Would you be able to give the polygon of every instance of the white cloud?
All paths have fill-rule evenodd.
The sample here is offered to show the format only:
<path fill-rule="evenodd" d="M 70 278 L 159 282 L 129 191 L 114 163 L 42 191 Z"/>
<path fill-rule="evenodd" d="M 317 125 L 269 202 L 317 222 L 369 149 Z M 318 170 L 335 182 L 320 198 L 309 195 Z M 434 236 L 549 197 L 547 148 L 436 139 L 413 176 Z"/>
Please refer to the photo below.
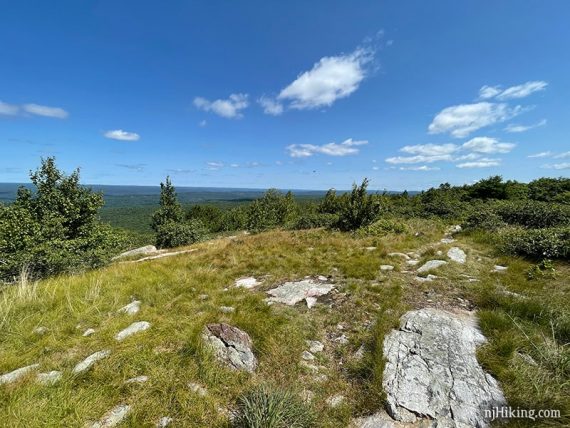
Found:
<path fill-rule="evenodd" d="M 518 85 L 510 87 L 504 90 L 499 86 L 490 86 L 486 85 L 480 88 L 479 93 L 479 99 L 488 99 L 495 98 L 499 100 L 518 99 L 526 97 L 535 92 L 544 90 L 548 85 L 548 83 L 544 81 L 528 81 L 528 82 Z"/>
<path fill-rule="evenodd" d="M 374 171 L 379 170 L 379 167 L 378 166 L 374 166 L 373 165 L 372 170 L 376 170 Z"/>
<path fill-rule="evenodd" d="M 550 169 L 562 170 L 566 169 L 570 169 L 570 162 L 563 162 L 565 163 L 551 164 L 544 165 L 541 167 L 545 168 Z"/>
<path fill-rule="evenodd" d="M 197 108 L 207 112 L 212 112 L 224 118 L 239 118 L 243 117 L 242 111 L 249 106 L 248 95 L 246 94 L 236 93 L 238 94 L 231 94 L 228 99 L 221 99 L 210 101 L 202 97 L 196 97 L 193 102 Z"/>
<path fill-rule="evenodd" d="M 357 146 L 365 145 L 369 142 L 365 140 L 354 140 L 350 138 L 341 143 L 336 143 L 334 142 L 322 145 L 302 144 L 294 144 L 287 147 L 290 156 L 299 158 L 312 156 L 315 154 L 323 154 L 331 156 L 343 156 L 357 154 L 359 150 Z"/>
<path fill-rule="evenodd" d="M 428 128 L 429 134 L 449 133 L 453 136 L 459 138 L 465 137 L 477 130 L 484 127 L 508 120 L 521 112 L 522 108 L 519 106 L 512 108 L 503 103 L 478 102 L 480 103 L 455 105 L 444 109 L 436 115 Z"/>
<path fill-rule="evenodd" d="M 290 84 L 279 93 L 278 100 L 290 102 L 290 107 L 296 109 L 312 109 L 331 106 L 338 99 L 345 98 L 357 90 L 367 74 L 367 66 L 373 59 L 375 51 L 365 48 L 358 48 L 353 52 L 349 54 L 322 58 L 314 64 L 312 69 L 302 73 Z"/>
<path fill-rule="evenodd" d="M 423 166 L 413 167 L 402 167 L 398 168 L 401 170 L 414 171 L 429 171 L 440 170 L 440 168 L 438 167 L 430 167 L 426 165 L 421 165 Z"/>
<path fill-rule="evenodd" d="M 405 146 L 400 149 L 400 151 L 411 154 L 423 155 L 428 156 L 434 156 L 450 154 L 456 152 L 460 148 L 455 144 L 448 143 L 450 144 L 443 144 L 439 145 L 435 144 L 415 145 L 411 146 Z"/>
<path fill-rule="evenodd" d="M 0 101 L 0 115 L 13 116 L 17 115 L 18 114 L 20 110 L 19 106 L 10 104 Z"/>
<path fill-rule="evenodd" d="M 570 151 L 562 153 L 554 156 L 554 158 L 558 159 L 565 158 L 569 158 L 570 156 Z"/>
<path fill-rule="evenodd" d="M 263 96 L 258 99 L 258 103 L 263 107 L 264 113 L 269 115 L 278 116 L 282 114 L 284 110 L 283 104 L 273 98 L 265 96 Z"/>
<path fill-rule="evenodd" d="M 68 112 L 61 108 L 57 107 L 52 107 L 35 104 L 26 104 L 21 107 L 26 112 L 34 115 L 55 118 L 63 119 L 68 117 Z"/>
<path fill-rule="evenodd" d="M 441 161 L 451 161 L 455 158 L 450 154 L 444 154 L 440 155 L 431 155 L 433 156 L 420 155 L 405 157 L 400 156 L 387 158 L 385 161 L 391 164 L 406 164 L 425 163 L 429 163 Z"/>
<path fill-rule="evenodd" d="M 475 161 L 462 163 L 455 165 L 459 168 L 484 168 L 488 167 L 499 166 L 501 162 L 501 159 L 482 158 L 482 159 Z"/>
<path fill-rule="evenodd" d="M 105 132 L 104 135 L 107 138 L 122 141 L 137 141 L 140 139 L 140 135 L 136 133 L 132 132 L 128 132 L 120 129 L 116 130 L 110 130 Z"/>
<path fill-rule="evenodd" d="M 475 137 L 462 145 L 463 148 L 470 151 L 480 153 L 490 154 L 497 153 L 507 153 L 511 151 L 517 144 L 511 143 L 507 143 L 501 142 L 494 138 L 488 137 Z"/>
<path fill-rule="evenodd" d="M 554 154 L 550 151 L 546 151 L 542 152 L 526 156 L 529 158 L 543 158 L 552 156 Z"/>
<path fill-rule="evenodd" d="M 218 170 L 224 166 L 224 163 L 220 162 L 216 162 L 210 161 L 212 162 L 206 162 L 206 164 L 209 170 Z"/>
<path fill-rule="evenodd" d="M 534 124 L 529 125 L 511 124 L 507 125 L 505 129 L 506 132 L 513 133 L 519 133 L 527 131 L 534 128 L 540 127 L 546 125 L 547 121 L 546 119 L 542 119 L 542 120 Z"/>

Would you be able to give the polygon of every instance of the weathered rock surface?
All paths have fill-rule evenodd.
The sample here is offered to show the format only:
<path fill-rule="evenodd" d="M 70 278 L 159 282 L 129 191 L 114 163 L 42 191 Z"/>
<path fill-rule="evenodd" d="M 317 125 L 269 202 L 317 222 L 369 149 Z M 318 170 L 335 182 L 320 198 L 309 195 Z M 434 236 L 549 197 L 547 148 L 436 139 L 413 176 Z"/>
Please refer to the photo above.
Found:
<path fill-rule="evenodd" d="M 219 308 L 221 312 L 227 314 L 235 312 L 235 308 L 234 307 L 226 306 L 220 306 L 220 308 Z"/>
<path fill-rule="evenodd" d="M 492 271 L 493 272 L 504 272 L 508 270 L 508 268 L 507 266 L 495 265 Z"/>
<path fill-rule="evenodd" d="M 191 383 L 188 384 L 189 389 L 193 392 L 203 397 L 207 395 L 207 390 L 201 385 L 200 384 L 191 382 Z"/>
<path fill-rule="evenodd" d="M 428 272 L 428 271 L 439 268 L 440 267 L 447 264 L 447 262 L 443 260 L 430 260 L 423 265 L 419 268 L 417 270 L 418 273 Z"/>
<path fill-rule="evenodd" d="M 324 349 L 324 345 L 319 341 L 311 340 L 306 341 L 306 343 L 309 348 L 309 351 L 314 354 L 315 353 L 322 352 Z"/>
<path fill-rule="evenodd" d="M 149 376 L 142 375 L 140 376 L 134 377 L 129 379 L 125 381 L 125 384 L 141 384 L 147 382 L 149 378 L 147 377 Z"/>
<path fill-rule="evenodd" d="M 337 394 L 326 399 L 326 403 L 329 407 L 334 408 L 335 408 L 339 406 L 345 401 L 345 397 L 343 395 Z"/>
<path fill-rule="evenodd" d="M 28 366 L 22 367 L 11 372 L 4 374 L 0 376 L 0 385 L 7 384 L 15 382 L 30 372 L 38 368 L 40 364 L 33 364 Z"/>
<path fill-rule="evenodd" d="M 461 248 L 457 247 L 453 247 L 448 250 L 447 255 L 449 259 L 457 263 L 463 264 L 465 263 L 467 259 L 467 255 L 466 254 Z"/>
<path fill-rule="evenodd" d="M 36 327 L 33 331 L 34 333 L 39 335 L 43 335 L 49 331 L 49 330 L 47 327 L 43 326 L 38 326 L 40 327 Z"/>
<path fill-rule="evenodd" d="M 240 278 L 235 281 L 235 285 L 236 287 L 250 289 L 255 287 L 261 283 L 255 278 L 253 277 L 246 277 L 244 278 Z"/>
<path fill-rule="evenodd" d="M 94 353 L 89 356 L 85 359 L 76 365 L 73 370 L 73 373 L 77 374 L 85 371 L 92 367 L 95 363 L 107 357 L 111 354 L 111 350 L 103 350 Z"/>
<path fill-rule="evenodd" d="M 86 330 L 85 331 L 82 336 L 85 337 L 86 337 L 90 336 L 96 332 L 93 328 L 89 328 Z"/>
<path fill-rule="evenodd" d="M 454 242 L 456 240 L 450 237 L 445 237 L 440 240 L 441 243 L 446 244 L 450 244 Z"/>
<path fill-rule="evenodd" d="M 351 421 L 349 428 L 397 428 L 405 426 L 395 421 L 384 411 L 381 411 L 376 414 L 364 417 L 357 418 Z"/>
<path fill-rule="evenodd" d="M 135 263 L 162 258 L 175 256 L 177 255 L 189 253 L 197 251 L 196 247 L 193 249 L 183 250 L 171 252 L 167 252 L 161 253 L 157 255 L 153 255 L 149 256 L 133 261 Z"/>
<path fill-rule="evenodd" d="M 273 297 L 266 299 L 269 303 L 281 303 L 292 306 L 299 302 L 308 298 L 315 298 L 329 293 L 334 288 L 333 284 L 316 281 L 312 279 L 307 279 L 295 282 L 287 282 L 276 288 L 268 291 L 267 293 Z M 311 299 L 311 305 L 308 300 L 307 305 L 311 306 L 316 302 Z"/>
<path fill-rule="evenodd" d="M 129 405 L 122 404 L 117 406 L 104 415 L 101 420 L 90 425 L 91 428 L 109 428 L 114 427 L 121 423 L 128 415 L 131 409 Z"/>
<path fill-rule="evenodd" d="M 138 248 L 134 249 L 124 252 L 113 258 L 113 260 L 128 257 L 142 255 L 146 255 L 150 254 L 155 253 L 158 251 L 156 247 L 152 245 L 148 245 Z"/>
<path fill-rule="evenodd" d="M 391 252 L 393 253 L 388 253 L 388 256 L 391 257 L 400 257 L 406 260 L 409 260 L 410 258 L 410 256 L 404 253 L 396 252 Z"/>
<path fill-rule="evenodd" d="M 168 426 L 173 422 L 173 418 L 168 416 L 163 416 L 165 417 L 161 417 L 157 423 L 156 427 L 159 428 L 164 428 Z"/>
<path fill-rule="evenodd" d="M 390 265 L 381 265 L 380 268 L 381 271 L 385 272 L 392 271 L 394 268 L 394 266 Z"/>
<path fill-rule="evenodd" d="M 422 309 L 409 312 L 401 318 L 400 329 L 392 331 L 384 340 L 384 354 L 387 360 L 383 378 L 383 386 L 387 396 L 388 411 L 393 418 L 401 422 L 414 423 L 418 418 L 426 417 L 435 421 L 438 427 L 487 427 L 484 411 L 493 407 L 506 405 L 504 397 L 496 380 L 483 371 L 476 358 L 476 347 L 486 340 L 476 327 L 476 322 L 472 316 L 464 315 L 460 316 L 434 309 Z"/>
<path fill-rule="evenodd" d="M 253 372 L 257 366 L 257 360 L 252 351 L 252 343 L 251 339 L 247 333 L 233 326 L 222 323 L 217 324 L 209 324 L 204 328 L 203 335 L 203 339 L 214 349 L 216 356 L 219 360 L 230 368 L 237 370 L 244 370 L 249 372 Z"/>
<path fill-rule="evenodd" d="M 302 352 L 301 357 L 302 359 L 306 361 L 310 361 L 315 360 L 315 356 L 310 352 L 305 350 L 305 351 Z"/>
<path fill-rule="evenodd" d="M 62 373 L 59 371 L 49 371 L 51 372 L 39 373 L 37 375 L 37 381 L 42 384 L 45 385 L 52 385 L 56 383 L 61 379 Z"/>
<path fill-rule="evenodd" d="M 431 282 L 439 277 L 436 276 L 431 274 L 429 274 L 425 277 L 416 276 L 415 279 L 415 280 L 419 282 Z"/>
<path fill-rule="evenodd" d="M 148 329 L 152 326 L 150 323 L 145 321 L 141 321 L 133 323 L 128 327 L 119 332 L 115 337 L 116 341 L 121 341 L 130 336 Z"/>
<path fill-rule="evenodd" d="M 140 308 L 141 302 L 137 300 L 134 301 L 126 305 L 118 310 L 118 313 L 124 313 L 129 315 L 133 315 L 139 312 Z"/>

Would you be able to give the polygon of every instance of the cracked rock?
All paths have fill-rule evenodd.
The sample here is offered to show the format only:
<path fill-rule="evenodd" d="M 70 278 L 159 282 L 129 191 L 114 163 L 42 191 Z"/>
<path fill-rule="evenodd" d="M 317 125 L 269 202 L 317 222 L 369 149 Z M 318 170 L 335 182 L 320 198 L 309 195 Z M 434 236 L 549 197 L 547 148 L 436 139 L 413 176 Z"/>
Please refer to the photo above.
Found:
<path fill-rule="evenodd" d="M 483 370 L 476 359 L 476 348 L 486 340 L 476 327 L 476 321 L 472 315 L 464 312 L 458 315 L 435 309 L 422 309 L 406 313 L 401 319 L 399 330 L 394 330 L 384 339 L 384 351 L 387 361 L 383 377 L 383 386 L 387 396 L 388 413 L 399 422 L 414 423 L 419 418 L 428 418 L 434 421 L 438 427 L 487 427 L 489 422 L 485 420 L 485 410 L 506 405 L 505 399 L 497 381 Z"/>
<path fill-rule="evenodd" d="M 312 307 L 316 302 L 317 297 L 328 294 L 333 288 L 333 284 L 316 281 L 312 279 L 306 279 L 301 281 L 291 282 L 287 282 L 267 292 L 273 297 L 266 299 L 268 303 L 281 303 L 292 306 L 305 299 L 309 307 Z"/>
<path fill-rule="evenodd" d="M 203 338 L 213 349 L 218 360 L 227 366 L 232 369 L 253 372 L 257 366 L 257 360 L 251 349 L 252 345 L 251 339 L 247 333 L 233 326 L 223 323 L 217 324 L 208 324 L 204 329 L 203 334 Z"/>

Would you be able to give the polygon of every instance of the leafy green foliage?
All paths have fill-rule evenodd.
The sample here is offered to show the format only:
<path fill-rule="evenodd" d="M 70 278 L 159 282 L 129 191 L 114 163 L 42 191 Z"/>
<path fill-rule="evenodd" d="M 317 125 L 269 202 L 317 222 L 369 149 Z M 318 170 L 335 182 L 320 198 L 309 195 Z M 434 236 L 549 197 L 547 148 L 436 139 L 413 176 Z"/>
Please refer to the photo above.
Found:
<path fill-rule="evenodd" d="M 338 215 L 329 213 L 314 213 L 311 212 L 307 213 L 303 213 L 289 225 L 289 228 L 295 230 L 310 229 L 324 227 L 330 227 L 338 222 Z"/>
<path fill-rule="evenodd" d="M 570 223 L 570 206 L 539 201 L 519 201 L 515 202 L 508 202 L 497 204 L 495 211 L 502 219 L 505 222 L 512 225 L 518 225 L 530 228 L 542 228 L 566 225 Z"/>
<path fill-rule="evenodd" d="M 503 220 L 495 211 L 495 209 L 487 204 L 483 205 L 477 204 L 479 205 L 474 206 L 462 226 L 467 230 L 481 229 L 487 231 L 495 231 L 507 225 Z"/>
<path fill-rule="evenodd" d="M 500 232 L 501 247 L 505 253 L 527 256 L 539 259 L 548 258 L 566 258 L 570 257 L 570 227 L 535 229 L 528 229 L 517 227 L 503 228 Z"/>
<path fill-rule="evenodd" d="M 452 187 L 449 183 L 444 183 L 437 189 L 432 188 L 420 195 L 421 208 L 420 215 L 426 217 L 435 216 L 452 219 L 459 218 L 464 214 L 465 208 L 462 202 L 462 197 L 464 192 L 460 189 Z"/>
<path fill-rule="evenodd" d="M 166 177 L 165 183 L 160 183 L 161 190 L 159 208 L 152 216 L 151 227 L 157 233 L 161 227 L 168 223 L 173 222 L 178 223 L 183 221 L 184 217 L 184 212 L 178 200 L 175 189 L 171 182 L 170 177 Z"/>
<path fill-rule="evenodd" d="M 79 185 L 79 169 L 68 176 L 57 169 L 54 157 L 43 160 L 38 170 L 30 175 L 36 192 L 20 187 L 16 201 L 11 206 L 0 208 L 0 278 L 7 281 L 15 277 L 24 267 L 34 276 L 38 277 L 102 266 L 123 246 L 121 240 L 110 227 L 99 222 L 98 211 L 103 205 L 102 195 Z"/>
<path fill-rule="evenodd" d="M 369 195 L 367 191 L 369 181 L 365 178 L 360 186 L 353 184 L 352 192 L 342 195 L 340 202 L 338 211 L 339 219 L 335 226 L 344 231 L 352 231 L 370 224 L 377 218 L 381 210 L 381 206 L 380 201 L 377 195 Z"/>
<path fill-rule="evenodd" d="M 360 236 L 371 236 L 378 237 L 383 236 L 389 233 L 402 234 L 410 231 L 408 226 L 401 221 L 394 219 L 381 219 L 368 226 L 362 228 L 358 230 Z"/>
<path fill-rule="evenodd" d="M 171 248 L 180 246 L 189 245 L 204 239 L 207 234 L 207 229 L 200 220 L 192 219 L 182 223 L 169 222 L 159 226 L 156 235 L 156 245 L 160 248 Z"/>
<path fill-rule="evenodd" d="M 262 198 L 256 200 L 247 208 L 247 216 L 246 229 L 253 231 L 260 231 L 284 225 L 295 217 L 298 209 L 291 192 L 284 195 L 275 189 L 269 189 Z"/>
<path fill-rule="evenodd" d="M 556 272 L 553 261 L 549 259 L 544 259 L 538 263 L 530 268 L 527 272 L 527 276 L 529 280 L 532 280 L 545 277 L 548 278 L 552 278 L 556 276 Z"/>
<path fill-rule="evenodd" d="M 201 221 L 206 228 L 211 232 L 217 232 L 221 230 L 221 224 L 224 213 L 219 207 L 211 205 L 193 205 L 189 210 L 186 215 L 187 219 L 197 220 Z"/>
<path fill-rule="evenodd" d="M 301 399 L 298 395 L 293 392 L 269 387 L 267 386 L 261 386 L 241 396 L 238 401 L 238 413 L 233 425 L 238 428 L 304 428 L 313 427 L 315 423 L 315 419 L 312 411 Z"/>
<path fill-rule="evenodd" d="M 564 178 L 541 178 L 533 181 L 528 184 L 529 198 L 534 200 L 550 202 L 556 202 L 570 204 L 570 178 Z"/>

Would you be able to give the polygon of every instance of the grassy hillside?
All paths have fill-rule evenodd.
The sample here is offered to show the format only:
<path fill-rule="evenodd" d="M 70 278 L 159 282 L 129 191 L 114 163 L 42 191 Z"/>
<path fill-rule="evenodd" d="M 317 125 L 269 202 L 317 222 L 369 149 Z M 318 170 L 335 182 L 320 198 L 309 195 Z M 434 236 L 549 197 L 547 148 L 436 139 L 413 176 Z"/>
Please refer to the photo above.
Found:
<path fill-rule="evenodd" d="M 318 230 L 291 232 L 277 231 L 219 239 L 194 245 L 195 252 L 138 263 L 116 263 L 106 268 L 75 276 L 64 276 L 5 288 L 0 296 L 0 374 L 37 362 L 40 371 L 63 370 L 62 380 L 51 386 L 38 385 L 32 373 L 17 383 L 0 386 L 0 420 L 14 427 L 79 426 L 98 419 L 117 404 L 130 404 L 132 410 L 123 426 L 154 426 L 162 415 L 174 418 L 173 426 L 229 427 L 228 411 L 234 408 L 238 396 L 257 385 L 278 386 L 312 398 L 310 405 L 320 427 L 345 427 L 353 416 L 373 413 L 384 405 L 381 384 L 383 363 L 382 340 L 406 310 L 428 306 L 449 309 L 479 309 L 482 330 L 490 341 L 479 352 L 480 361 L 501 383 L 510 405 L 525 408 L 555 408 L 568 415 L 570 355 L 566 344 L 569 340 L 570 265 L 556 262 L 556 276 L 527 280 L 528 261 L 497 256 L 481 236 L 458 235 L 455 245 L 465 249 L 469 261 L 464 265 L 450 263 L 436 271 L 439 278 L 432 282 L 418 282 L 402 259 L 387 256 L 391 251 L 417 252 L 421 261 L 444 257 L 450 245 L 439 242 L 447 225 L 437 221 L 409 220 L 406 233 L 356 237 L 348 234 Z M 249 333 L 260 365 L 253 376 L 228 370 L 219 365 L 199 337 L 205 323 L 225 321 Z M 306 276 L 326 275 L 334 282 L 336 290 L 309 311 L 303 303 L 293 307 L 265 304 L 266 290 L 286 280 L 301 279 Z M 301 358 L 307 340 L 320 340 L 326 347 L 317 355 L 318 374 L 306 368 Z M 88 355 L 107 348 L 112 354 L 82 375 L 71 375 L 71 369 Z M 134 321 L 149 321 L 152 328 L 118 343 L 113 336 Z M 253 291 L 233 287 L 235 279 L 252 275 L 264 282 Z M 134 298 L 142 302 L 140 313 L 132 316 L 116 312 Z M 341 393 L 346 399 L 332 410 L 325 400 Z M 148 376 L 146 384 L 124 384 L 128 378 Z M 491 273 L 494 264 L 509 266 L 505 273 Z M 189 383 L 205 387 L 205 396 L 192 390 Z M 396 266 L 393 272 L 380 272 L 381 263 Z M 91 337 L 81 336 L 88 327 L 97 330 Z M 222 313 L 220 306 L 234 307 L 234 313 Z M 548 422 L 562 427 L 568 419 Z M 33 331 L 39 327 L 48 328 L 41 334 Z M 365 355 L 358 356 L 362 344 Z"/>

